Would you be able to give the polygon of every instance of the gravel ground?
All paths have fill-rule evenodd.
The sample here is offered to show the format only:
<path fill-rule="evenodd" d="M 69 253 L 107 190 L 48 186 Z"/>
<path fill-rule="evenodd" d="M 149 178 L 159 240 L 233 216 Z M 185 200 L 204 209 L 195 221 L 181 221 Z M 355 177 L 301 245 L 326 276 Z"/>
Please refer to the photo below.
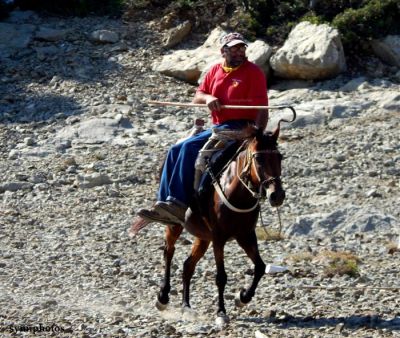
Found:
<path fill-rule="evenodd" d="M 38 18 L 36 24 L 71 28 L 70 36 L 61 44 L 35 41 L 29 48 L 2 62 L 0 122 L 0 286 L 0 330 L 4 336 L 32 336 L 115 337 L 251 337 L 264 335 L 268 337 L 400 337 L 399 258 L 399 210 L 400 158 L 399 109 L 382 109 L 375 103 L 351 116 L 284 128 L 281 133 L 280 147 L 285 156 L 283 179 L 288 198 L 282 208 L 283 240 L 266 240 L 261 225 L 258 230 L 261 255 L 266 263 L 288 266 L 286 273 L 266 274 L 262 279 L 252 302 L 244 308 L 234 308 L 234 294 L 252 280 L 252 265 L 235 242 L 226 245 L 226 266 L 228 281 L 225 297 L 231 322 L 223 331 L 214 325 L 217 296 L 214 264 L 211 249 L 199 263 L 192 284 L 192 311 L 180 311 L 182 264 L 189 252 L 193 238 L 185 232 L 178 242 L 173 267 L 171 302 L 168 310 L 160 313 L 154 306 L 163 271 L 163 226 L 155 224 L 143 229 L 134 240 L 126 235 L 138 208 L 151 204 L 155 197 L 159 164 L 168 146 L 188 131 L 195 116 L 207 118 L 207 112 L 151 107 L 143 103 L 147 99 L 190 101 L 196 87 L 151 72 L 151 62 L 165 53 L 157 44 L 160 38 L 152 23 L 137 22 L 126 24 L 103 18 L 70 19 Z M 283 99 L 317 105 L 322 96 L 338 98 L 338 88 L 352 79 L 342 77 L 307 89 L 295 91 L 271 87 L 271 102 L 279 103 Z M 348 102 L 385 95 L 389 91 L 398 92 L 398 83 L 384 79 L 366 80 L 369 86 L 342 94 Z M 119 45 L 99 45 L 89 42 L 85 34 L 96 28 L 105 28 L 120 32 L 122 39 Z M 341 254 L 357 264 L 359 270 L 352 276 L 334 269 L 335 256 Z M 279 226 L 276 211 L 264 205 L 263 220 L 270 232 L 276 232 Z M 82 131 L 86 122 L 118 120 L 95 135 Z M 39 57 L 35 49 L 55 44 L 57 49 L 51 56 Z M 103 141 L 89 142 L 90 137 L 104 137 Z"/>

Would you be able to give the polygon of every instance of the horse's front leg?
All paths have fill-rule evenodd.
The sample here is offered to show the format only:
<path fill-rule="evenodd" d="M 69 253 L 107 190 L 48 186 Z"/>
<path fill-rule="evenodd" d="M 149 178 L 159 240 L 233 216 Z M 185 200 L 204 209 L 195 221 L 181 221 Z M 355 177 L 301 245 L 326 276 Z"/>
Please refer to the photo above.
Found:
<path fill-rule="evenodd" d="M 170 284 L 170 276 L 171 264 L 175 249 L 175 244 L 177 240 L 182 233 L 183 227 L 178 225 L 174 225 L 173 227 L 166 226 L 165 244 L 164 249 L 164 264 L 165 262 L 164 278 L 161 284 L 160 290 L 157 301 L 156 305 L 159 310 L 164 310 L 169 302 L 169 295 L 171 287 Z"/>
<path fill-rule="evenodd" d="M 257 239 L 255 231 L 253 231 L 247 236 L 240 236 L 237 240 L 238 244 L 243 248 L 250 259 L 251 259 L 255 266 L 254 271 L 254 275 L 252 283 L 248 289 L 242 289 L 236 299 L 236 305 L 240 307 L 245 305 L 250 302 L 255 293 L 255 291 L 261 278 L 265 273 L 266 266 L 261 257 L 259 253 Z"/>
<path fill-rule="evenodd" d="M 213 245 L 214 255 L 217 269 L 216 280 L 216 284 L 218 288 L 218 306 L 216 323 L 220 326 L 223 326 L 228 323 L 229 319 L 226 314 L 225 304 L 224 299 L 224 294 L 225 288 L 227 281 L 227 276 L 225 271 L 224 260 L 224 248 L 226 241 L 224 241 L 213 239 Z"/>
<path fill-rule="evenodd" d="M 198 262 L 204 255 L 208 248 L 210 242 L 206 240 L 202 240 L 198 238 L 196 238 L 194 243 L 192 249 L 190 256 L 185 260 L 183 270 L 183 295 L 182 306 L 185 310 L 185 308 L 190 308 L 190 282 L 195 270 L 195 268 Z"/>

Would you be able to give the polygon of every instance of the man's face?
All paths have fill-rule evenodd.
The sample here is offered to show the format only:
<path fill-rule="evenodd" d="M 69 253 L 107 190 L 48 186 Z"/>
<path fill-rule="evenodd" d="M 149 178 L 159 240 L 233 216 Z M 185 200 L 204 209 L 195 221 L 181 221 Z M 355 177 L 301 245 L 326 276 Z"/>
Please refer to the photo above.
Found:
<path fill-rule="evenodd" d="M 230 47 L 223 47 L 222 50 L 222 54 L 224 57 L 226 61 L 227 66 L 234 67 L 236 67 L 242 64 L 246 59 L 246 47 L 248 47 L 244 44 L 237 44 L 237 45 Z"/>

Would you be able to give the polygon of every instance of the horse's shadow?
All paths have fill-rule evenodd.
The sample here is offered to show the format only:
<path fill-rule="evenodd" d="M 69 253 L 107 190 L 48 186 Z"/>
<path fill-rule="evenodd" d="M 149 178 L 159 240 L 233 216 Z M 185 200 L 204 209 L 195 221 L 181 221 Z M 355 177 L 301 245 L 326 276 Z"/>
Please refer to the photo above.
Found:
<path fill-rule="evenodd" d="M 380 329 L 385 328 L 394 331 L 400 331 L 400 317 L 397 316 L 392 319 L 385 319 L 377 315 L 355 315 L 339 317 L 322 317 L 316 318 L 312 316 L 294 316 L 287 314 L 282 318 L 272 316 L 270 317 L 240 317 L 236 318 L 236 321 L 249 322 L 260 324 L 269 324 L 275 325 L 283 329 L 296 327 L 297 328 L 302 328 L 315 329 L 325 327 L 336 327 L 341 324 L 342 324 L 344 328 L 351 329 L 367 328 L 370 329 Z"/>

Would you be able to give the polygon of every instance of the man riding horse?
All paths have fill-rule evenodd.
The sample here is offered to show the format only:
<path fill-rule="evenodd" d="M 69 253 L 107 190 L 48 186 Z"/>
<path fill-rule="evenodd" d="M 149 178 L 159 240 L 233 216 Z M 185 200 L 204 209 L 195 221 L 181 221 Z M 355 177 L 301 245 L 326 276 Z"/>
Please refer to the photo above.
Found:
<path fill-rule="evenodd" d="M 239 130 L 250 124 L 254 125 L 261 130 L 265 129 L 268 119 L 268 111 L 264 109 L 257 110 L 245 109 L 221 109 L 222 105 L 268 106 L 266 79 L 264 73 L 258 66 L 247 60 L 246 53 L 247 44 L 240 33 L 229 33 L 221 38 L 221 53 L 223 61 L 213 66 L 208 72 L 196 92 L 193 103 L 206 104 L 211 112 L 213 130 Z M 158 222 L 166 224 L 183 224 L 185 220 L 185 214 L 194 193 L 193 184 L 195 173 L 195 162 L 199 152 L 212 134 L 211 128 L 176 144 L 169 149 L 163 168 L 158 195 L 158 200 L 151 209 L 140 209 L 137 214 L 143 219 L 149 222 Z"/>

